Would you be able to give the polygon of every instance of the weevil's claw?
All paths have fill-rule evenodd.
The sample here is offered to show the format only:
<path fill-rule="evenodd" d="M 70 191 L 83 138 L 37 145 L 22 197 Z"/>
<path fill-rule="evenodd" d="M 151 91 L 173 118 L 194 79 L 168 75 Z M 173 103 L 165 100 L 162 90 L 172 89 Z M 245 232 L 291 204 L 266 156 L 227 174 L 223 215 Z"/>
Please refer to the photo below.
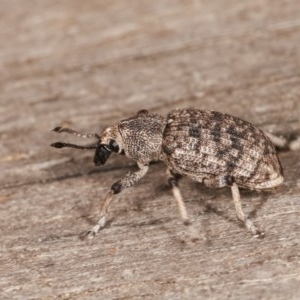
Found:
<path fill-rule="evenodd" d="M 98 232 L 105 227 L 106 220 L 105 216 L 102 216 L 99 220 L 97 224 L 90 230 L 80 235 L 80 239 L 84 240 L 85 239 L 93 239 Z"/>
<path fill-rule="evenodd" d="M 262 231 L 256 230 L 258 231 L 254 234 L 253 235 L 254 238 L 263 239 L 265 237 L 265 233 Z"/>
<path fill-rule="evenodd" d="M 243 224 L 251 233 L 253 238 L 257 238 L 261 239 L 265 237 L 265 233 L 264 232 L 259 230 L 254 224 L 251 220 L 247 219 L 244 222 L 243 220 Z M 242 222 L 241 220 L 238 221 Z"/>
<path fill-rule="evenodd" d="M 256 238 L 264 238 L 265 234 L 264 232 L 259 230 L 254 224 L 251 220 L 247 219 L 244 222 L 245 227 L 251 232 L 253 237 Z"/>
<path fill-rule="evenodd" d="M 89 232 L 89 238 L 92 238 L 100 231 L 101 227 L 99 224 L 95 225 Z"/>
<path fill-rule="evenodd" d="M 100 226 L 97 225 L 95 226 L 91 229 L 92 230 L 86 231 L 84 232 L 79 235 L 79 238 L 82 240 L 89 239 L 93 239 L 98 232 L 99 231 L 98 227 Z"/>
<path fill-rule="evenodd" d="M 80 232 L 79 238 L 80 240 L 93 239 L 95 235 L 95 234 L 96 233 L 91 230 L 87 231 L 85 231 L 81 233 Z"/>
<path fill-rule="evenodd" d="M 94 231 L 94 230 L 90 230 L 86 232 L 86 239 L 93 239 L 95 236 L 97 232 Z"/>

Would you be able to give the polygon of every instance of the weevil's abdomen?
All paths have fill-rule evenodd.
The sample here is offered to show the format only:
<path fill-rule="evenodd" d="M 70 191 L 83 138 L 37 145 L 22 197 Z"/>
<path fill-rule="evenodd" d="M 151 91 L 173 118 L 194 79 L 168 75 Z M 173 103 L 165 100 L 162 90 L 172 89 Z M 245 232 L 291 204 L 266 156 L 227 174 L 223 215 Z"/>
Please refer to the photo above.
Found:
<path fill-rule="evenodd" d="M 186 175 L 200 182 L 205 178 L 213 176 L 223 178 L 228 177 L 233 178 L 239 186 L 251 189 L 263 189 L 275 187 L 283 182 L 283 172 L 274 147 L 270 141 L 260 129 L 255 127 L 250 123 L 233 116 L 213 111 L 206 111 L 191 109 L 178 109 L 169 113 L 167 120 L 167 124 L 164 131 L 162 149 L 165 161 L 172 170 L 180 174 Z"/>

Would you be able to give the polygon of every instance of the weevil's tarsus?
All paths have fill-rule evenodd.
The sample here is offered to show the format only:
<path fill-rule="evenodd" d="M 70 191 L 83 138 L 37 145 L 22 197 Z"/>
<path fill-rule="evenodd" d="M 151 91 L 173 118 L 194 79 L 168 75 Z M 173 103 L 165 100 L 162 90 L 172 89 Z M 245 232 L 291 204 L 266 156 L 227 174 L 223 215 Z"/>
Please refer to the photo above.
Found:
<path fill-rule="evenodd" d="M 99 231 L 105 227 L 107 218 L 106 219 L 107 213 L 107 211 L 110 204 L 114 198 L 114 196 L 116 193 L 112 190 L 110 190 L 110 191 L 105 198 L 100 210 L 100 217 L 97 223 L 92 229 L 87 232 L 86 231 L 85 237 L 89 238 L 90 239 L 94 237 Z"/>
<path fill-rule="evenodd" d="M 102 216 L 99 220 L 97 224 L 90 230 L 85 234 L 85 237 L 89 239 L 95 238 L 94 237 L 99 231 L 105 227 L 106 223 L 106 217 L 104 216 Z"/>
<path fill-rule="evenodd" d="M 233 183 L 231 187 L 231 189 L 233 200 L 235 207 L 236 212 L 238 220 L 244 223 L 245 227 L 252 233 L 253 237 L 263 237 L 264 235 L 264 233 L 259 231 L 252 221 L 245 217 L 245 215 L 242 208 L 240 194 L 238 186 L 236 183 Z"/>

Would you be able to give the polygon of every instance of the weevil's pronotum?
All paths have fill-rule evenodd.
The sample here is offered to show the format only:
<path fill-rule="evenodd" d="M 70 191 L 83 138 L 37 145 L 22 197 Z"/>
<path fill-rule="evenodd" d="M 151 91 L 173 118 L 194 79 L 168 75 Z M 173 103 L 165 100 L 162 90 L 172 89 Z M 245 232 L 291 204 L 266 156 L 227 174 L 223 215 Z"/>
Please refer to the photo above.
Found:
<path fill-rule="evenodd" d="M 214 111 L 191 109 L 177 109 L 170 112 L 166 118 L 157 114 L 150 113 L 146 110 L 139 111 L 135 116 L 121 121 L 113 126 L 107 128 L 101 135 L 95 134 L 81 134 L 69 128 L 56 127 L 53 131 L 61 133 L 65 132 L 88 138 L 92 137 L 99 139 L 93 146 L 82 146 L 59 142 L 50 145 L 57 148 L 70 147 L 82 149 L 96 149 L 94 159 L 95 165 L 104 165 L 112 152 L 123 154 L 136 161 L 139 168 L 136 172 L 127 175 L 113 184 L 102 205 L 100 212 L 100 219 L 88 234 L 91 238 L 105 226 L 107 210 L 115 195 L 138 182 L 147 172 L 151 161 L 164 161 L 168 168 L 168 183 L 171 187 L 184 223 L 189 224 L 189 219 L 177 181 L 183 176 L 187 176 L 212 188 L 230 187 L 238 219 L 256 236 L 261 234 L 252 221 L 245 217 L 241 205 L 239 187 L 256 190 L 270 189 L 279 185 L 283 182 L 283 171 L 274 147 L 271 141 L 272 137 L 250 123 L 233 116 Z"/>

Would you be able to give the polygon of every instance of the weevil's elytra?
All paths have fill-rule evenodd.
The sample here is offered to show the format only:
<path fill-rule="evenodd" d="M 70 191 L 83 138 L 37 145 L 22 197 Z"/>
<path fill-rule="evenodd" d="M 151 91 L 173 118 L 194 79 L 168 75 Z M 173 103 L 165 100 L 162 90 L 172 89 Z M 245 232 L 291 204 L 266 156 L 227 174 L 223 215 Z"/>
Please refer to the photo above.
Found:
<path fill-rule="evenodd" d="M 94 161 L 96 165 L 104 165 L 112 152 L 125 155 L 137 162 L 139 170 L 124 177 L 113 184 L 102 205 L 99 222 L 87 235 L 92 238 L 97 232 L 105 226 L 107 209 L 114 196 L 139 181 L 147 173 L 150 161 L 163 160 L 167 166 L 169 177 L 167 181 L 172 189 L 174 198 L 177 202 L 181 216 L 185 224 L 189 223 L 188 215 L 178 185 L 178 181 L 182 176 L 186 176 L 209 187 L 217 188 L 230 186 L 238 219 L 256 236 L 260 233 L 253 223 L 245 217 L 241 205 L 239 187 L 257 190 L 269 189 L 280 185 L 283 181 L 283 171 L 270 137 L 261 130 L 250 123 L 233 116 L 214 111 L 191 109 L 177 109 L 170 112 L 166 118 L 154 113 L 150 113 L 146 110 L 141 110 L 134 116 L 124 120 L 106 129 L 101 135 L 95 134 L 81 134 L 71 129 L 58 127 L 54 128 L 54 132 L 65 132 L 88 138 L 95 138 L 99 140 L 92 146 L 82 146 L 58 142 L 51 145 L 58 148 L 69 147 L 84 149 L 95 149 Z"/>
<path fill-rule="evenodd" d="M 195 180 L 200 182 L 207 176 L 223 177 L 227 175 L 233 176 L 238 186 L 251 189 L 258 189 L 271 188 L 281 183 L 283 179 L 281 166 L 278 159 L 274 146 L 261 130 L 249 123 L 233 116 L 212 111 L 188 110 L 176 110 L 170 113 L 167 118 L 172 120 L 172 122 L 167 122 L 163 135 L 162 149 L 166 151 L 165 161 L 172 170 L 184 175 L 190 176 Z M 201 133 L 201 137 L 197 138 L 191 134 L 191 129 L 196 127 Z"/>

